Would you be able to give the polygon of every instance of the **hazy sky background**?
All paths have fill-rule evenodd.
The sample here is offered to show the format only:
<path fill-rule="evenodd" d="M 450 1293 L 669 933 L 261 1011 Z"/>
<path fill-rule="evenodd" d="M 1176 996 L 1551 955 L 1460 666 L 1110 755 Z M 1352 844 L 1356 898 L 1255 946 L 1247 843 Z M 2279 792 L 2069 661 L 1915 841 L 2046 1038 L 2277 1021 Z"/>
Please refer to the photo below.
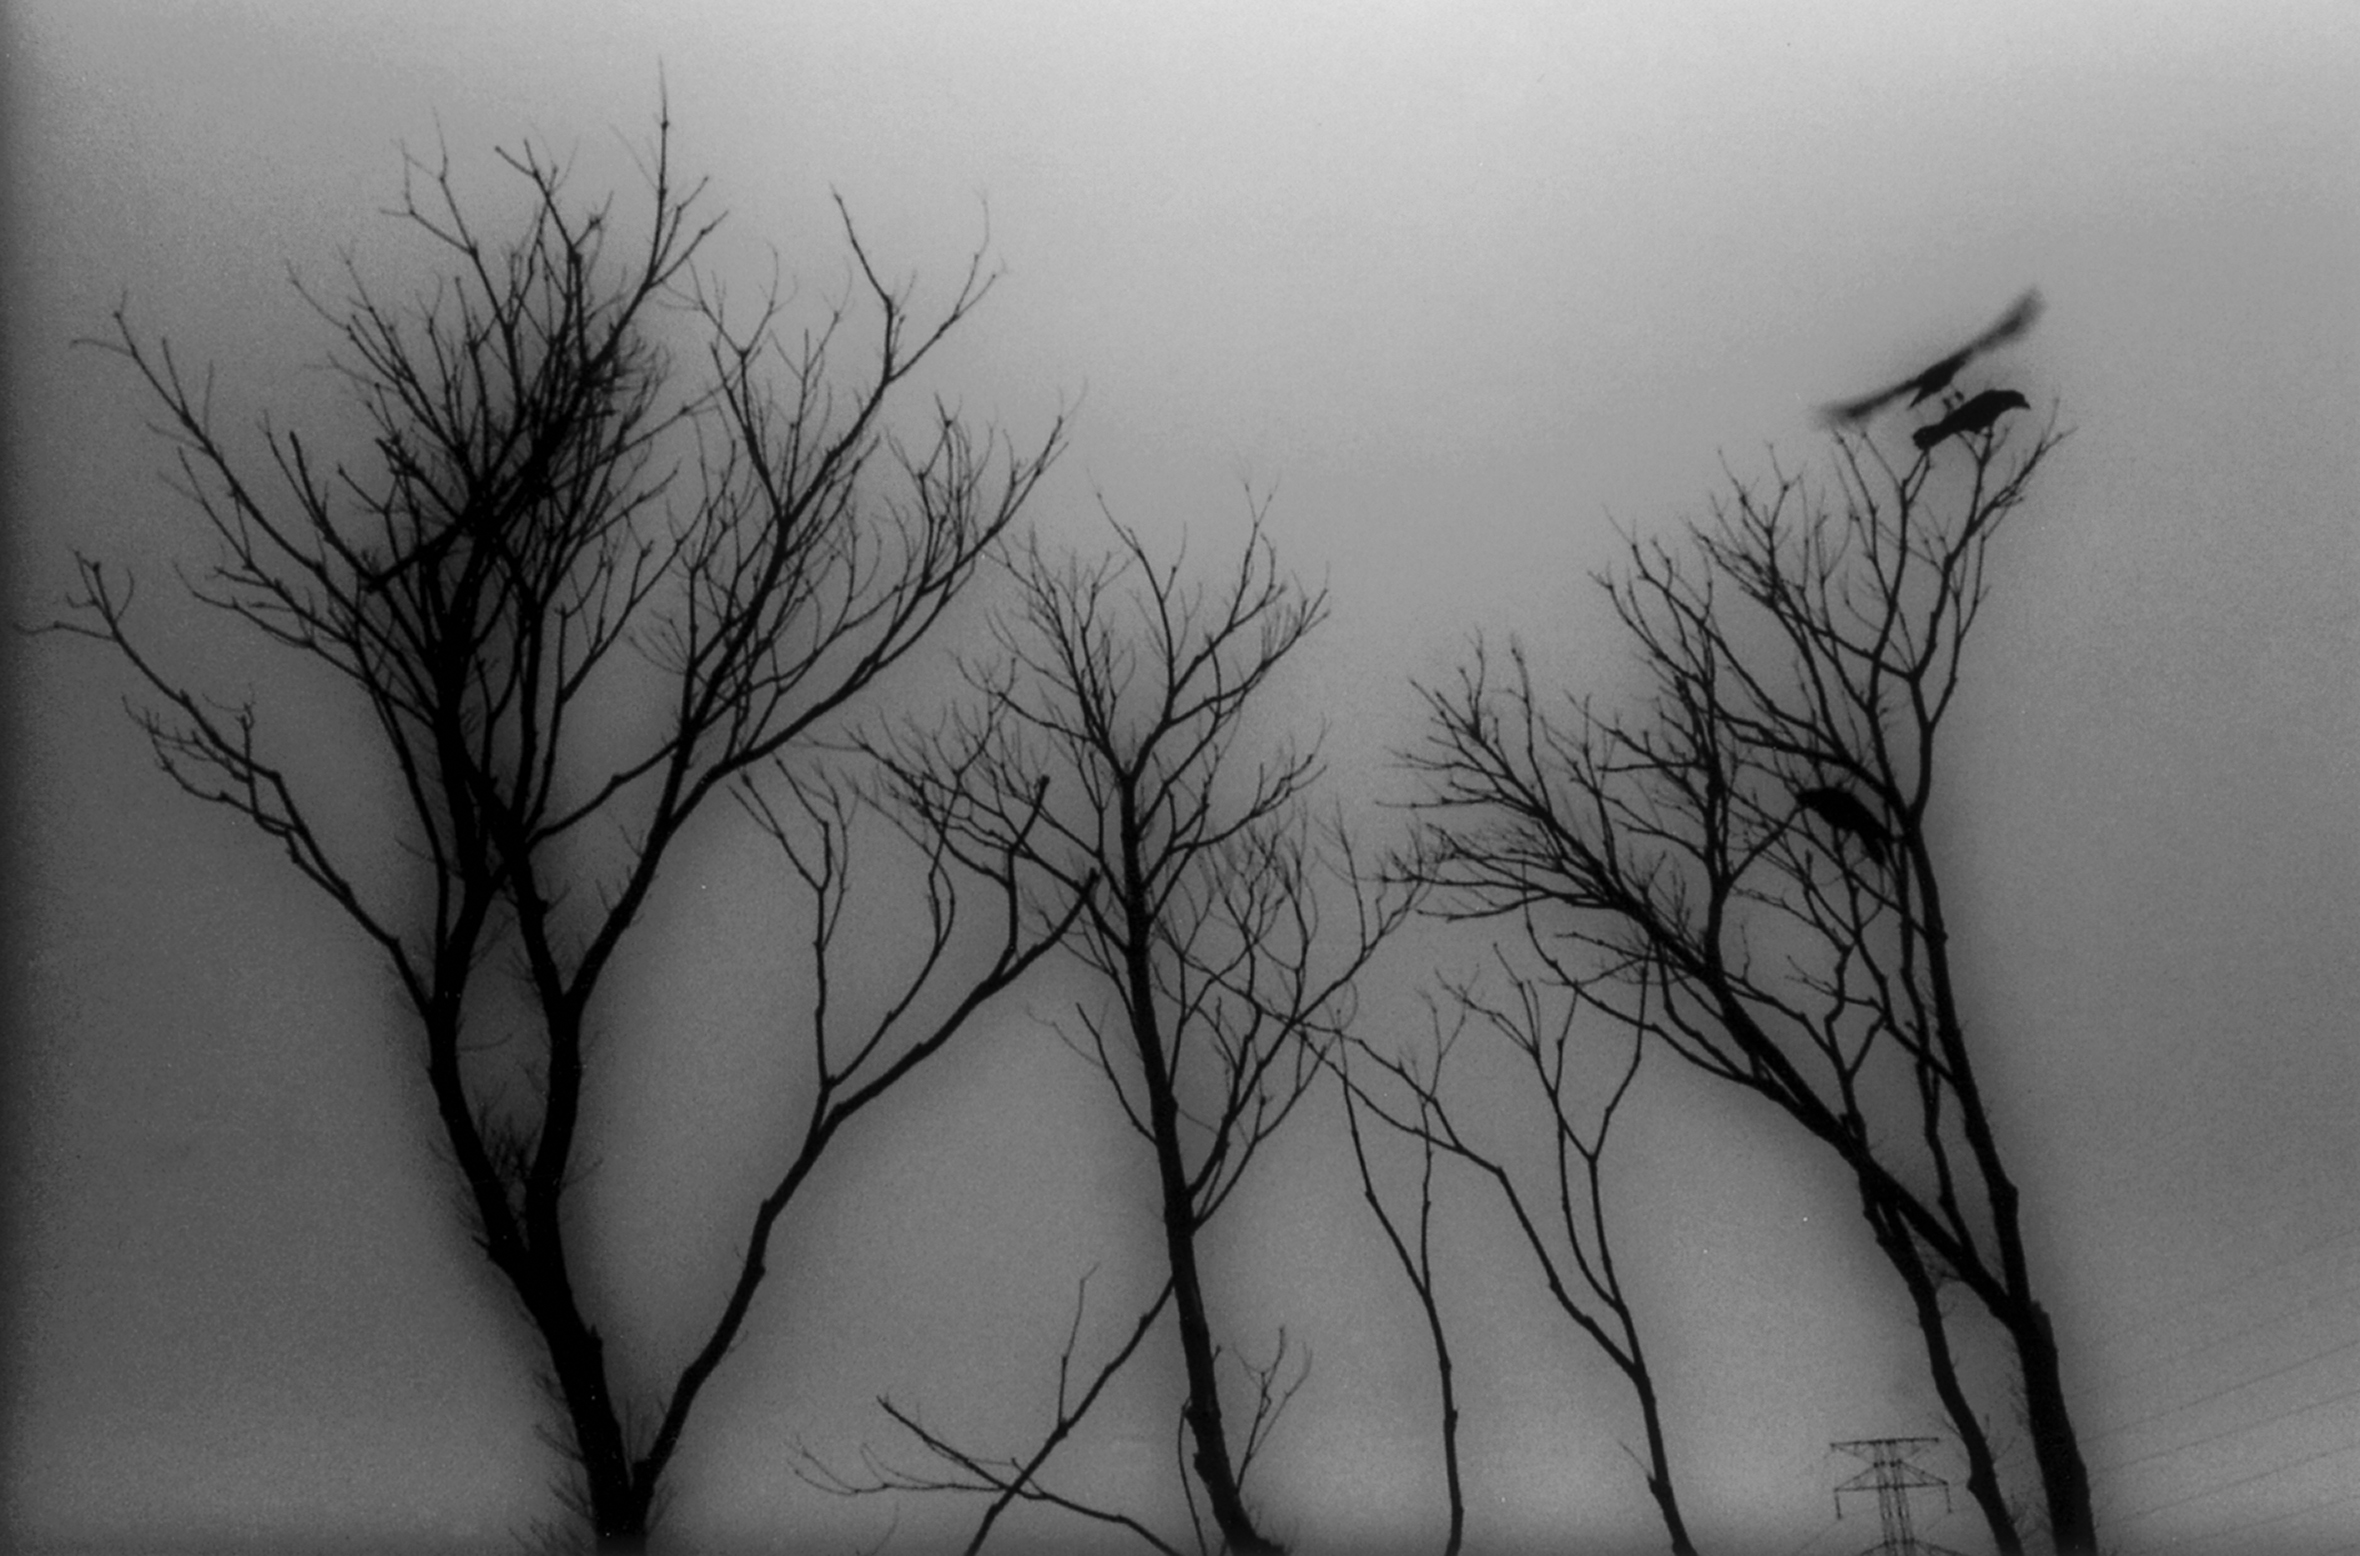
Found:
<path fill-rule="evenodd" d="M 1724 480 L 1821 458 L 1810 409 L 1923 365 L 2036 282 L 2051 306 L 2034 336 L 1989 366 L 2076 429 L 1998 554 L 1940 814 L 1981 1041 L 2097 1479 L 2102 1535 L 2124 1548 L 2227 1553 L 2261 1539 L 2360 1541 L 2360 1094 L 2360 11 L 2344 5 L 795 4 L 183 4 L 26 0 L 9 23 L 8 574 L 16 620 L 51 615 L 78 545 L 142 569 L 142 625 L 239 690 L 266 665 L 173 598 L 168 561 L 200 553 L 122 363 L 69 345 L 126 292 L 137 323 L 219 370 L 223 415 L 328 427 L 320 328 L 286 285 L 388 235 L 401 146 L 447 145 L 495 203 L 490 147 L 537 135 L 641 211 L 617 136 L 643 141 L 668 80 L 680 160 L 732 214 L 713 259 L 750 292 L 779 258 L 822 294 L 844 280 L 827 194 L 840 190 L 885 264 L 942 288 L 985 228 L 1007 275 L 934 380 L 1022 435 L 1080 396 L 1074 449 L 1035 502 L 1042 526 L 1095 544 L 1093 492 L 1160 545 L 1218 549 L 1259 487 L 1284 564 L 1332 587 L 1336 620 L 1303 651 L 1289 708 L 1330 711 L 1339 777 L 1359 799 L 1396 791 L 1381 756 L 1417 734 L 1408 677 L 1445 675 L 1478 625 L 1604 681 L 1615 644 L 1586 571 L 1611 559 L 1614 526 L 1670 527 Z M 6 1522 L 47 1542 L 374 1533 L 497 1542 L 547 1506 L 525 1334 L 454 1224 L 409 1036 L 370 951 L 250 828 L 179 798 L 116 708 L 126 677 L 91 646 L 43 639 L 13 649 L 15 1061 Z M 825 1550 L 882 1535 L 889 1508 L 827 1501 L 788 1476 L 789 1450 L 893 1443 L 874 1394 L 1011 1451 L 1039 1430 L 1075 1278 L 1101 1260 L 1102 1340 L 1146 1275 L 1128 1231 L 1145 1179 L 1096 1078 L 1040 1025 L 1071 988 L 1048 980 L 866 1122 L 786 1222 L 748 1339 L 701 1402 L 676 1465 L 673 1534 L 690 1543 L 826 1530 Z M 1843 1184 L 1767 1113 L 1654 1067 L 1610 1158 L 1614 1215 L 1662 1375 L 1675 1469 L 1701 1542 L 1823 1555 L 1874 1539 L 1870 1507 L 1830 1531 L 1831 1439 L 1940 1431 L 1913 1330 Z M 640 950 L 657 971 L 618 1009 L 599 1187 L 610 1334 L 666 1377 L 703 1324 L 753 1204 L 746 1161 L 794 1116 L 776 1034 L 798 1012 L 775 861 L 718 822 L 670 870 Z M 1318 1544 L 1441 1528 L 1430 1362 L 1409 1296 L 1358 1200 L 1334 1114 L 1307 1112 L 1219 1223 L 1219 1308 L 1231 1344 L 1265 1355 L 1280 1323 L 1311 1342 L 1315 1370 L 1254 1485 L 1276 1531 Z M 1657 1544 L 1627 1401 L 1472 1200 L 1451 1238 L 1476 1539 L 1576 1529 Z M 1067 1473 L 1168 1519 L 1177 1365 L 1159 1355 Z M 1370 1016 L 1413 1031 L 1413 949 Z M 903 1503 L 900 1534 L 965 1527 L 974 1507 Z M 301 713 L 289 738 L 329 752 L 351 718 Z M 1932 1537 L 1985 1548 L 1965 1497 Z"/>

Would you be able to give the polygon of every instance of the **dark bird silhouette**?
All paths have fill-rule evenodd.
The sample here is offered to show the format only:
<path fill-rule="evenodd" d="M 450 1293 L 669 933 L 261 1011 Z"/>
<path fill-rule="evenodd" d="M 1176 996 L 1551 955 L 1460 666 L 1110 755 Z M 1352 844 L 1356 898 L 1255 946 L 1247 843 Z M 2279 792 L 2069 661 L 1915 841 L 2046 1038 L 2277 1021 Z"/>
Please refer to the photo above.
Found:
<path fill-rule="evenodd" d="M 1910 395 L 1909 404 L 1918 405 L 1947 389 L 1970 361 L 2023 335 L 2035 324 L 2044 306 L 2037 288 L 2028 289 L 1999 320 L 1969 343 L 1910 378 L 1855 400 L 1829 405 L 1822 410 L 1822 422 L 1830 427 L 1861 423 L 1902 395 Z"/>
<path fill-rule="evenodd" d="M 2026 397 L 2013 390 L 1985 390 L 1958 405 L 1939 420 L 1915 431 L 1912 439 L 1920 450 L 1930 450 L 1945 439 L 1958 434 L 1982 431 L 1990 427 L 2009 410 L 2028 407 Z"/>
<path fill-rule="evenodd" d="M 1797 791 L 1795 798 L 1798 806 L 1825 822 L 1836 833 L 1856 839 L 1871 859 L 1881 865 L 1886 861 L 1890 838 L 1888 830 L 1869 807 L 1850 790 L 1835 786 L 1819 786 Z"/>

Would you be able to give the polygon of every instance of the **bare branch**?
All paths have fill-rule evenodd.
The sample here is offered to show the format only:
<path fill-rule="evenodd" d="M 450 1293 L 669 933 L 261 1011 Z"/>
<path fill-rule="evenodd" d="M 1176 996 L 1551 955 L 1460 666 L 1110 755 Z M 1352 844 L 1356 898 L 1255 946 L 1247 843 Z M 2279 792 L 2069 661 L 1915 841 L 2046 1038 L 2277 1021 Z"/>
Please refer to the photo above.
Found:
<path fill-rule="evenodd" d="M 673 170 L 668 105 L 643 156 L 645 225 L 629 236 L 615 201 L 577 202 L 564 164 L 530 142 L 497 153 L 521 193 L 511 223 L 495 230 L 467 208 L 449 154 L 406 156 L 394 220 L 437 250 L 440 278 L 391 302 L 348 250 L 342 298 L 296 288 L 330 333 L 329 362 L 367 427 L 346 453 L 264 420 L 253 452 L 236 448 L 215 424 L 212 375 L 186 372 L 168 340 L 147 341 L 120 306 L 101 348 L 126 361 L 156 405 L 177 492 L 201 522 L 213 559 L 180 577 L 190 597 L 294 666 L 314 665 L 370 716 L 402 813 L 385 845 L 406 868 L 382 870 L 363 839 L 331 836 L 283 710 L 208 696 L 133 630 L 131 580 L 86 557 L 58 629 L 118 652 L 149 699 L 132 707 L 162 769 L 188 794 L 242 815 L 381 950 L 418 1018 L 439 1121 L 482 1245 L 542 1339 L 585 1514 L 601 1540 L 643 1540 L 691 1404 L 742 1330 L 776 1221 L 835 1132 L 926 1060 L 1069 931 L 1093 887 L 1040 918 L 1027 913 L 1026 845 L 1041 809 L 1010 811 L 1009 847 L 978 849 L 928 826 L 904 827 L 924 858 L 925 944 L 894 999 L 849 1033 L 830 968 L 847 905 L 857 787 L 786 760 L 845 716 L 938 625 L 1063 447 L 1063 420 L 1028 449 L 936 402 L 909 415 L 915 374 L 991 288 L 980 247 L 946 306 L 920 312 L 844 220 L 857 290 L 795 348 L 776 290 L 749 331 L 728 322 L 698 260 L 717 223 Z M 725 786 L 776 841 L 814 903 L 812 1049 L 818 1095 L 798 1150 L 758 1204 L 735 1280 L 704 1342 L 652 1412 L 615 1378 L 568 1251 L 593 1005 L 676 839 Z M 536 1014 L 532 1031 L 491 1046 L 465 1037 L 476 969 L 496 947 L 514 959 Z M 979 975 L 963 975 L 962 892 L 992 901 L 999 948 Z M 702 334 L 711 383 L 689 383 L 665 344 L 671 322 Z"/>
<path fill-rule="evenodd" d="M 2032 1295 L 2019 1225 L 2018 1190 L 2001 1159 L 1964 1035 L 1928 818 L 1937 792 L 1937 734 L 1959 686 L 1964 649 L 1985 594 L 1987 547 L 2059 440 L 2055 415 L 2025 442 L 1985 419 L 1899 463 L 1857 428 L 1836 432 L 1832 500 L 1777 468 L 1760 488 L 1738 481 L 1690 527 L 1685 547 L 1627 536 L 1623 567 L 1599 581 L 1634 650 L 1644 686 L 1626 711 L 1545 699 L 1514 642 L 1503 675 L 1480 640 L 1453 684 L 1424 688 L 1428 732 L 1404 761 L 1423 781 L 1421 837 L 1391 868 L 1433 891 L 1442 916 L 1524 922 L 1526 965 L 1707 1074 L 1763 1094 L 1847 1163 L 1896 1266 L 1922 1258 L 1948 1270 L 2009 1333 L 2043 1406 L 2042 1467 L 2059 1527 L 2076 1547 L 2090 1540 L 2086 1478 L 2070 1435 L 2047 1319 Z M 1485 1007 L 1537 1060 L 1547 1057 L 1526 1005 Z M 1558 1192 L 1561 1220 L 1580 1226 L 1584 1194 L 1569 1175 Z M 1613 1286 L 1611 1266 L 1574 1257 L 1594 1296 Z"/>
<path fill-rule="evenodd" d="M 1074 1313 L 1056 1370 L 1058 1380 L 1051 1425 L 1025 1457 L 988 1458 L 960 1447 L 923 1425 L 918 1416 L 880 1397 L 879 1406 L 949 1470 L 923 1473 L 893 1466 L 864 1451 L 862 1476 L 856 1479 L 833 1470 L 805 1451 L 793 1467 L 799 1479 L 834 1494 L 857 1496 L 899 1491 L 984 1493 L 992 1498 L 965 1549 L 969 1556 L 981 1550 L 1001 1515 L 1018 1500 L 1048 1505 L 1128 1530 L 1155 1549 L 1176 1556 L 1176 1550 L 1132 1516 L 1090 1504 L 1046 1486 L 1039 1478 L 1049 1460 L 1081 1424 L 1116 1374 L 1128 1363 L 1169 1302 L 1174 1288 L 1168 1279 L 1134 1323 L 1125 1341 L 1097 1370 L 1078 1395 L 1071 1393 L 1072 1369 L 1086 1307 L 1088 1272 L 1078 1284 Z"/>
<path fill-rule="evenodd" d="M 1238 1484 L 1282 1394 L 1273 1374 L 1256 1374 L 1256 1413 L 1237 1452 L 1223 1413 L 1195 1241 L 1315 1079 L 1317 1051 L 1350 1021 L 1354 981 L 1417 895 L 1406 883 L 1366 880 L 1340 825 L 1314 826 L 1307 800 L 1320 772 L 1316 746 L 1282 742 L 1255 758 L 1240 748 L 1248 706 L 1327 609 L 1324 592 L 1307 592 L 1280 574 L 1255 504 L 1252 529 L 1231 566 L 1200 583 L 1109 514 L 1114 546 L 1106 556 L 1052 555 L 1030 538 L 1005 557 L 1014 604 L 995 621 L 996 656 L 964 666 L 972 703 L 943 719 L 864 738 L 902 806 L 941 830 L 967 858 L 1017 846 L 1047 884 L 1032 902 L 1035 920 L 1079 908 L 1070 945 L 1100 982 L 1105 1000 L 1076 1013 L 1087 1040 L 1065 1039 L 1105 1072 L 1125 1120 L 1153 1151 L 1189 1397 L 1184 1412 L 1191 1473 L 1225 1544 L 1242 1551 L 1275 1549 L 1255 1526 Z M 1336 893 L 1351 893 L 1350 925 L 1322 920 Z"/>

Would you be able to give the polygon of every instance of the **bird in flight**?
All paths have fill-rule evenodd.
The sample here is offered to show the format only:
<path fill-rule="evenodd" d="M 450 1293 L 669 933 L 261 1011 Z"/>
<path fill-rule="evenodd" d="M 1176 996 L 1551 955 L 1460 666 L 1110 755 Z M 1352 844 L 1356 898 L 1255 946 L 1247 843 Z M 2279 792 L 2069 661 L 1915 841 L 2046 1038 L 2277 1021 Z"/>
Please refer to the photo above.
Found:
<path fill-rule="evenodd" d="M 1912 439 L 1920 450 L 1930 450 L 1949 436 L 1986 430 L 2011 409 L 2027 408 L 2028 402 L 2022 394 L 2013 390 L 1985 390 L 1958 405 L 1937 421 L 1916 430 Z"/>
<path fill-rule="evenodd" d="M 1907 379 L 1857 399 L 1825 406 L 1821 413 L 1823 424 L 1830 426 L 1857 425 L 1905 394 L 1913 407 L 1944 391 L 1973 359 L 2019 338 L 2034 325 L 2044 306 L 2037 288 L 2028 288 L 1994 324 L 1964 346 Z"/>
<path fill-rule="evenodd" d="M 1819 786 L 1797 791 L 1795 797 L 1798 806 L 1820 819 L 1838 834 L 1856 839 L 1871 859 L 1881 865 L 1885 863 L 1890 837 L 1888 830 L 1864 802 L 1850 790 L 1836 786 Z"/>

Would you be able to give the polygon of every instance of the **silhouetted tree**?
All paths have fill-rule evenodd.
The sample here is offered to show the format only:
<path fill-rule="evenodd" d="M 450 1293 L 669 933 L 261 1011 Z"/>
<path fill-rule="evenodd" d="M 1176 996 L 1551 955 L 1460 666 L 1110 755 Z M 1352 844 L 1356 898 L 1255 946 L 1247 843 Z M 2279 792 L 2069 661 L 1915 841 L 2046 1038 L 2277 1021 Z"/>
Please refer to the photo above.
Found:
<path fill-rule="evenodd" d="M 1279 574 L 1257 510 L 1252 534 L 1219 583 L 1205 587 L 1153 559 L 1138 534 L 1116 522 L 1117 551 L 1103 558 L 1051 557 L 1034 540 L 1010 559 L 1016 604 L 995 623 L 1000 655 L 967 671 L 977 700 L 933 729 L 913 729 L 877 750 L 911 812 L 991 861 L 1015 853 L 1055 884 L 1035 904 L 1044 921 L 1083 908 L 1068 945 L 1105 990 L 1106 1005 L 1081 1008 L 1072 1045 L 1101 1068 L 1127 1122 L 1152 1152 L 1159 1187 L 1161 1256 L 1170 1283 L 1188 1392 L 1183 1412 L 1191 1466 L 1222 1548 L 1239 1553 L 1277 1550 L 1249 1512 L 1243 1488 L 1257 1449 L 1302 1375 L 1285 1383 L 1286 1333 L 1267 1366 L 1244 1364 L 1255 1400 L 1241 1434 L 1223 1407 L 1211 1305 L 1201 1268 L 1200 1241 L 1262 1145 L 1287 1119 L 1316 1075 L 1316 1050 L 1349 1020 L 1353 978 L 1410 909 L 1407 891 L 1365 886 L 1340 828 L 1317 827 L 1305 807 L 1319 768 L 1315 749 L 1280 740 L 1258 759 L 1239 749 L 1259 691 L 1326 612 L 1325 594 L 1308 594 Z M 1337 892 L 1351 897 L 1350 922 L 1331 920 Z M 948 1455 L 972 1476 L 973 1456 Z"/>
<path fill-rule="evenodd" d="M 1655 1380 L 1608 1236 L 1601 1167 L 1608 1132 L 1637 1075 L 1645 1047 L 1636 1034 L 1593 1105 L 1580 1096 L 1582 1074 L 1594 1067 L 1576 1060 L 1576 1021 L 1585 1000 L 1581 979 L 1555 957 L 1548 939 L 1528 917 L 1523 946 L 1543 971 L 1528 973 L 1505 950 L 1494 950 L 1506 997 L 1486 993 L 1474 979 L 1444 979 L 1443 994 L 1453 1014 L 1445 1024 L 1438 1008 L 1432 1055 L 1382 1054 L 1366 1041 L 1347 1041 L 1336 1049 L 1363 1186 L 1424 1304 L 1444 1381 L 1445 1433 L 1455 1548 L 1460 1520 L 1448 1354 L 1432 1294 L 1432 1275 L 1425 1235 L 1431 1197 L 1421 1185 L 1420 1249 L 1414 1261 L 1379 1202 L 1360 1141 L 1356 1113 L 1364 1106 L 1397 1131 L 1418 1139 L 1429 1165 L 1436 1150 L 1462 1161 L 1488 1181 L 1507 1206 L 1558 1308 L 1623 1374 L 1639 1407 L 1647 1454 L 1641 1468 L 1674 1552 L 1695 1556 L 1674 1483 Z M 1522 1128 L 1493 1131 L 1490 1143 L 1469 1135 L 1443 1095 L 1444 1065 L 1471 1019 L 1515 1050 L 1532 1095 L 1546 1109 L 1550 1159 L 1545 1180 L 1535 1187 L 1521 1170 L 1508 1142 L 1536 1138 Z"/>
<path fill-rule="evenodd" d="M 2021 1556 L 2023 1536 L 2014 1503 L 2007 1497 L 1999 1477 L 1997 1458 L 1984 1423 L 1967 1395 L 1951 1342 L 1940 1293 L 1948 1277 L 1919 1245 L 1903 1214 L 1879 1199 L 1873 1182 L 1861 1181 L 1863 1211 L 1880 1246 L 1903 1280 L 1927 1355 L 1930 1378 L 1958 1436 L 1968 1467 L 1967 1488 L 1991 1531 L 1997 1556 Z"/>
<path fill-rule="evenodd" d="M 2053 422 L 2021 450 L 1999 437 L 1967 441 L 1963 463 L 1929 450 L 1901 466 L 1857 433 L 1836 439 L 1837 512 L 1781 472 L 1766 495 L 1738 486 L 1678 548 L 1632 539 L 1624 569 L 1603 582 L 1652 692 L 1627 714 L 1545 695 L 1512 644 L 1504 682 L 1481 643 L 1453 686 L 1426 690 L 1431 722 L 1410 764 L 1427 779 L 1424 835 L 1410 872 L 1436 890 L 1435 911 L 1468 919 L 1534 914 L 1588 997 L 1706 1073 L 1767 1097 L 1853 1170 L 1881 1245 L 1908 1280 L 1911 1260 L 1930 1256 L 2005 1331 L 2018 1364 L 2051 1530 L 2062 1551 L 2095 1547 L 2089 1483 L 2066 1400 L 2057 1342 L 2032 1276 L 2021 1224 L 2021 1189 L 2007 1168 L 1975 1065 L 1928 818 L 1937 788 L 1936 736 L 1959 688 L 1963 649 L 1985 596 L 1987 547 L 2057 440 Z M 1884 862 L 1830 848 L 1799 825 L 1795 794 L 1834 783 L 1873 808 L 1889 838 Z"/>
<path fill-rule="evenodd" d="M 577 1183 L 601 992 L 675 842 L 717 794 L 736 792 L 780 846 L 813 902 L 812 975 L 824 992 L 849 883 L 854 785 L 787 761 L 924 638 L 1034 488 L 1060 437 L 1022 454 L 942 410 L 896 435 L 887 418 L 914 370 L 990 289 L 978 255 L 949 303 L 928 321 L 878 275 L 846 219 L 857 290 L 817 332 L 788 337 L 774 296 L 748 331 L 732 330 L 693 265 L 712 228 L 671 173 L 669 116 L 661 116 L 647 171 L 652 215 L 641 239 L 565 197 L 563 170 L 533 146 L 500 154 L 530 202 L 518 235 L 494 242 L 463 209 L 448 163 L 408 165 L 399 216 L 438 245 L 449 266 L 438 286 L 385 305 L 348 257 L 349 300 L 319 309 L 368 432 L 349 461 L 266 423 L 259 461 L 233 452 L 167 344 L 145 345 L 119 308 L 112 342 L 160 402 L 184 495 L 208 523 L 218 554 L 186 587 L 290 658 L 282 699 L 320 668 L 372 718 L 399 814 L 390 839 L 333 835 L 320 794 L 301 778 L 293 709 L 214 700 L 132 629 L 130 581 L 88 556 L 63 629 L 113 645 L 153 695 L 136 713 L 165 772 L 190 794 L 245 816 L 382 951 L 415 1017 L 440 1130 L 463 1180 L 478 1243 L 537 1331 L 579 1480 L 568 1492 L 604 1549 L 641 1545 L 694 1401 L 743 1330 L 781 1216 L 841 1128 L 929 1057 L 1058 938 L 1063 920 L 1027 928 L 1016 873 L 1038 815 L 1019 809 L 999 850 L 952 849 L 945 833 L 907 825 L 924 861 L 922 927 L 884 1016 L 850 1034 L 824 997 L 814 1001 L 804 1128 L 764 1173 L 727 1295 L 689 1360 L 641 1413 L 583 1296 Z M 522 969 L 529 1031 L 488 1045 L 481 1028 L 506 1024 L 478 970 L 496 953 Z M 1000 904 L 993 945 L 960 931 L 959 878 L 979 872 Z M 712 377 L 687 388 L 657 336 L 664 318 L 702 335 Z M 863 371 L 834 366 L 857 301 L 875 333 Z M 385 879 L 386 841 L 413 861 L 405 877 Z"/>
<path fill-rule="evenodd" d="M 1458 1556 L 1464 1539 L 1465 1506 L 1458 1438 L 1460 1418 L 1449 1335 L 1441 1315 L 1435 1259 L 1432 1246 L 1434 1169 L 1437 1152 L 1435 1113 L 1424 1090 L 1412 1093 L 1417 1115 L 1414 1125 L 1403 1132 L 1414 1134 L 1420 1145 L 1417 1212 L 1414 1246 L 1380 1193 L 1362 1132 L 1356 1085 L 1345 1069 L 1342 1093 L 1348 1131 L 1363 1194 L 1419 1301 L 1436 1362 L 1448 1521 L 1443 1556 Z M 1440 1058 L 1431 1079 L 1438 1091 Z"/>

